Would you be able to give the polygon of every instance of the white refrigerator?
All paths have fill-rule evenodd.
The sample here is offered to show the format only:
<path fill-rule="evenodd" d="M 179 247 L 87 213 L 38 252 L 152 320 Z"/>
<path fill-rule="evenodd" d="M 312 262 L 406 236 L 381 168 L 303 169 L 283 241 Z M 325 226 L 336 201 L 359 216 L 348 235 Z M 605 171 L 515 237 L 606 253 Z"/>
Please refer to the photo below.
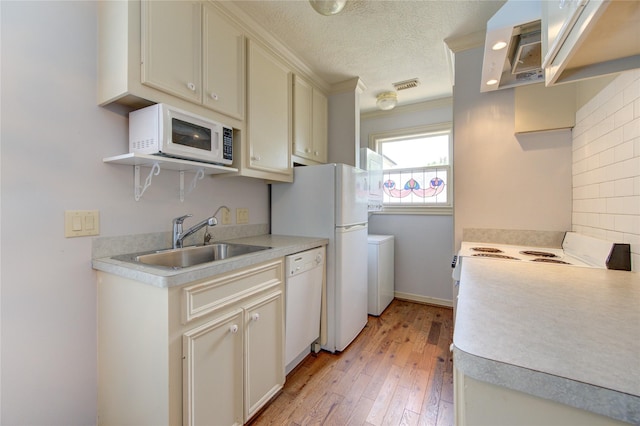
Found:
<path fill-rule="evenodd" d="M 368 217 L 367 206 L 367 172 L 342 163 L 295 167 L 293 183 L 273 183 L 271 190 L 271 230 L 272 234 L 318 237 L 329 239 L 326 257 L 327 276 L 326 281 L 326 294 L 324 298 L 325 325 L 322 348 L 331 352 L 342 351 L 354 340 L 367 323 L 368 297 L 367 264 L 368 237 L 367 224 Z"/>

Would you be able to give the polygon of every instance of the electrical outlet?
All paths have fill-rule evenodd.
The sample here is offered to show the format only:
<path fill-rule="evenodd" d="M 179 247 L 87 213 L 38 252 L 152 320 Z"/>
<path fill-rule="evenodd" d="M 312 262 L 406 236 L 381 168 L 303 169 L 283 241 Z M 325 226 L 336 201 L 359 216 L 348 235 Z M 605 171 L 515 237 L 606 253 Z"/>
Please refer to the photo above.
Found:
<path fill-rule="evenodd" d="M 225 225 L 230 225 L 232 222 L 231 215 L 231 211 L 228 209 L 222 209 L 222 224 Z"/>
<path fill-rule="evenodd" d="M 65 211 L 65 238 L 74 237 L 99 235 L 99 210 L 73 210 L 71 211 Z"/>
<path fill-rule="evenodd" d="M 236 211 L 236 224 L 245 224 L 249 223 L 249 210 L 246 208 L 237 208 Z"/>

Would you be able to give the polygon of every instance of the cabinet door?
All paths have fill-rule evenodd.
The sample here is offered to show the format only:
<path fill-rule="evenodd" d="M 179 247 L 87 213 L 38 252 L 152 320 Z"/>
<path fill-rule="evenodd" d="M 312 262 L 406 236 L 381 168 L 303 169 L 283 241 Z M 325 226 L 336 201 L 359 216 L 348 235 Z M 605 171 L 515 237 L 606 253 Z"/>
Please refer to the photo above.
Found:
<path fill-rule="evenodd" d="M 250 168 L 263 171 L 284 174 L 288 176 L 292 175 L 291 155 L 291 72 L 286 66 L 262 46 L 250 41 L 248 59 L 248 100 L 247 104 L 248 150 L 244 155 L 248 155 L 247 163 Z"/>
<path fill-rule="evenodd" d="M 285 379 L 284 350 L 284 304 L 282 291 L 277 291 L 246 306 L 245 311 L 246 331 L 245 349 L 246 359 L 245 382 L 245 421 L 247 421 L 283 387 Z"/>
<path fill-rule="evenodd" d="M 328 104 L 327 97 L 318 90 L 314 88 L 313 90 L 312 115 L 313 155 L 313 160 L 322 163 L 327 163 L 328 130 Z"/>
<path fill-rule="evenodd" d="M 183 334 L 183 424 L 188 425 L 243 425 L 243 310 L 236 309 Z"/>
<path fill-rule="evenodd" d="M 244 118 L 244 88 L 245 76 L 244 47 L 245 41 L 243 32 L 224 16 L 210 3 L 204 3 L 203 8 L 203 81 L 203 104 L 208 107 L 241 120 Z"/>
<path fill-rule="evenodd" d="M 293 115 L 294 123 L 294 154 L 308 159 L 313 160 L 313 156 L 312 109 L 313 88 L 305 81 L 296 76 L 294 80 L 294 111 Z"/>
<path fill-rule="evenodd" d="M 201 60 L 201 3 L 197 1 L 142 1 L 142 55 L 143 59 L 142 68 L 142 83 L 168 93 L 199 103 L 202 97 L 201 78 L 202 67 Z"/>
<path fill-rule="evenodd" d="M 328 121 L 327 100 L 326 96 L 314 87 L 304 80 L 296 76 L 294 82 L 294 111 L 293 115 L 294 123 L 294 154 L 300 157 L 320 163 L 326 163 L 327 159 L 327 129 Z"/>

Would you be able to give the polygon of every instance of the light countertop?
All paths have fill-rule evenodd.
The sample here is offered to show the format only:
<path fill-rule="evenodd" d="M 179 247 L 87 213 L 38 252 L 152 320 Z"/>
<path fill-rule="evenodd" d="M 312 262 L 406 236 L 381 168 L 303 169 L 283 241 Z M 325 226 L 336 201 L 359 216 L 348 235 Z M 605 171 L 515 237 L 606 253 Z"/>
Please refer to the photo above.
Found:
<path fill-rule="evenodd" d="M 640 275 L 631 272 L 548 264 L 539 264 L 468 258 L 463 260 L 454 336 L 454 360 L 458 369 L 473 378 L 545 398 L 635 424 L 640 424 Z"/>
<path fill-rule="evenodd" d="M 328 244 L 328 240 L 324 238 L 303 237 L 265 234 L 263 235 L 223 240 L 228 242 L 270 247 L 270 249 L 218 261 L 177 270 L 164 269 L 121 261 L 108 257 L 94 258 L 92 264 L 94 269 L 120 276 L 163 288 L 181 285 L 197 280 L 253 265 L 259 263 L 318 247 Z"/>

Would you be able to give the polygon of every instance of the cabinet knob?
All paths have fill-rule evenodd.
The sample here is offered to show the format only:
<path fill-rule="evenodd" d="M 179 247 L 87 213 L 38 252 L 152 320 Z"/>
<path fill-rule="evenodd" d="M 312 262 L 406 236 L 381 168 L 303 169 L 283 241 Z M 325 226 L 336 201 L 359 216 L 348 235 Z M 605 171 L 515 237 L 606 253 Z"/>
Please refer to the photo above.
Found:
<path fill-rule="evenodd" d="M 214 100 L 216 100 L 216 102 L 219 98 L 217 94 L 218 93 L 211 93 L 210 97 Z"/>
<path fill-rule="evenodd" d="M 252 321 L 258 321 L 260 317 L 260 314 L 258 313 L 253 313 L 251 316 Z"/>
<path fill-rule="evenodd" d="M 196 85 L 194 83 L 190 82 L 188 83 L 187 84 L 187 88 L 190 90 L 195 92 L 196 88 Z"/>
<path fill-rule="evenodd" d="M 252 156 L 251 159 L 253 161 L 260 161 L 261 159 L 261 157 L 259 156 Z"/>
<path fill-rule="evenodd" d="M 319 151 L 314 151 L 314 155 L 317 156 L 319 155 Z"/>
<path fill-rule="evenodd" d="M 237 333 L 239 328 L 237 324 L 234 324 L 229 327 L 229 329 L 230 333 L 234 334 Z"/>
<path fill-rule="evenodd" d="M 305 152 L 308 153 L 311 151 L 307 148 L 306 150 L 305 148 Z"/>

